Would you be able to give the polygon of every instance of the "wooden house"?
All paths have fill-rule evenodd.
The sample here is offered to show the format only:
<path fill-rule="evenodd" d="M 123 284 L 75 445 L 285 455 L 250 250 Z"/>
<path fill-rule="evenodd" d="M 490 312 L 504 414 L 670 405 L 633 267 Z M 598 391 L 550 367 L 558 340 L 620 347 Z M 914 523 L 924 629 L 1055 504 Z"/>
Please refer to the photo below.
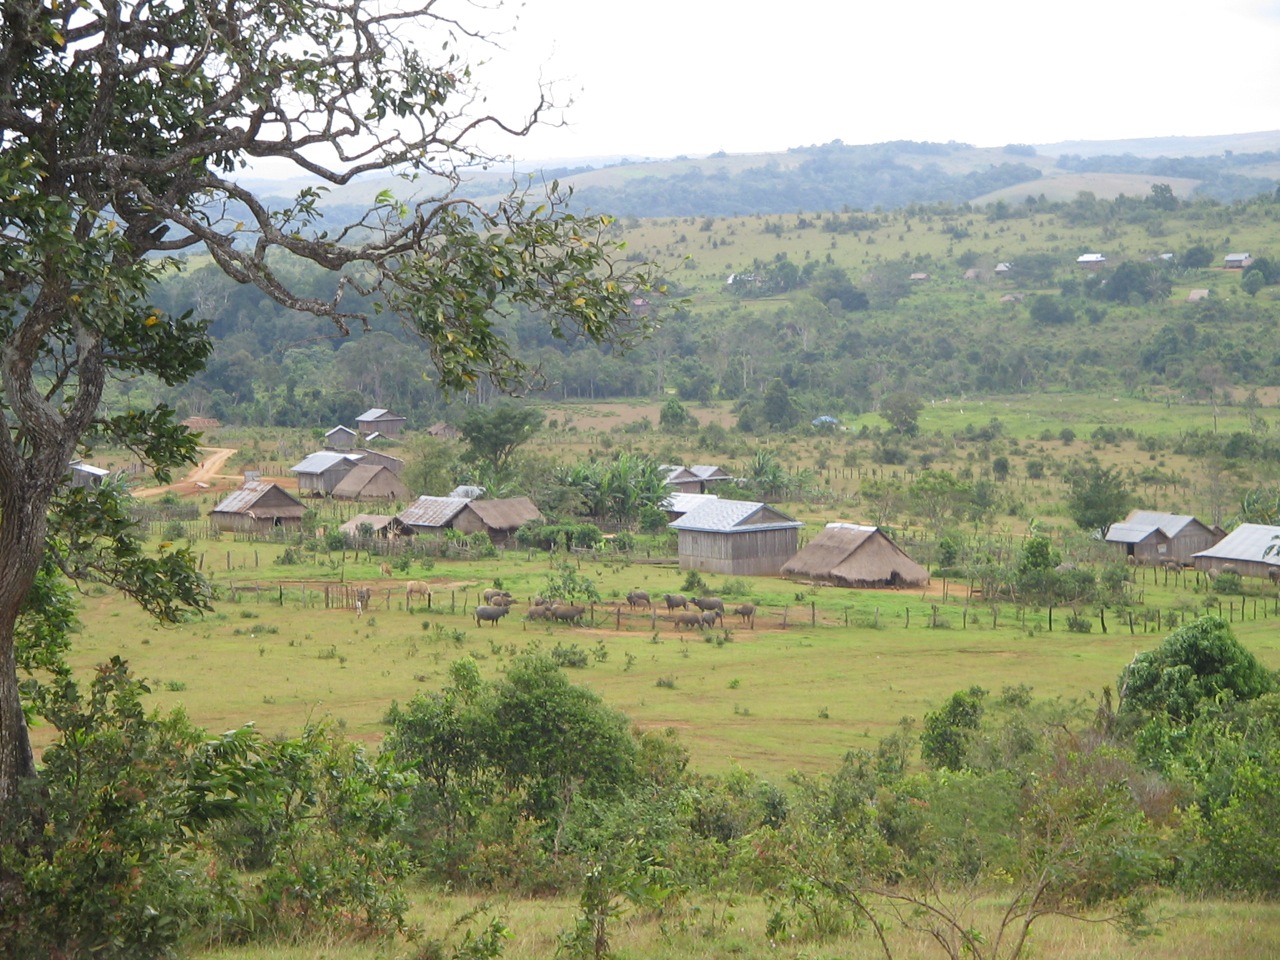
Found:
<path fill-rule="evenodd" d="M 353 451 L 360 456 L 360 465 L 373 464 L 385 466 L 398 476 L 402 474 L 405 464 L 404 460 L 381 451 L 363 448 Z"/>
<path fill-rule="evenodd" d="M 366 463 L 362 461 L 347 473 L 332 490 L 331 495 L 336 499 L 359 500 L 380 499 L 404 501 L 410 498 L 409 489 L 396 473 L 382 464 Z"/>
<path fill-rule="evenodd" d="M 216 529 L 228 532 L 269 532 L 277 528 L 299 530 L 306 506 L 290 492 L 271 482 L 258 480 L 246 480 L 243 484 L 215 506 L 209 515 Z"/>
<path fill-rule="evenodd" d="M 383 408 L 371 408 L 357 417 L 357 428 L 361 434 L 366 436 L 377 433 L 385 437 L 398 437 L 403 431 L 408 419 Z"/>
<path fill-rule="evenodd" d="M 433 437 L 441 439 L 457 439 L 461 437 L 461 431 L 454 425 L 442 421 L 431 425 L 426 431 L 427 435 Z"/>
<path fill-rule="evenodd" d="M 101 486 L 106 477 L 110 474 L 109 470 L 86 463 L 82 460 L 72 460 L 68 467 L 69 473 L 69 485 L 73 487 L 94 488 Z"/>
<path fill-rule="evenodd" d="M 321 451 L 310 455 L 289 469 L 298 477 L 299 492 L 304 495 L 309 494 L 315 496 L 330 495 L 334 489 L 349 472 L 357 466 L 361 458 L 359 454 L 336 451 Z"/>
<path fill-rule="evenodd" d="M 676 532 L 680 568 L 735 575 L 776 575 L 797 549 L 799 531 L 804 525 L 771 506 L 757 502 L 718 499 L 702 505 L 669 524 Z"/>
<path fill-rule="evenodd" d="M 713 465 L 694 465 L 690 466 L 662 465 L 667 472 L 665 483 L 669 486 L 674 487 L 677 492 L 704 494 L 709 483 L 733 480 L 732 476 L 721 468 Z"/>
<path fill-rule="evenodd" d="M 1155 564 L 1171 561 L 1189 566 L 1195 553 L 1210 548 L 1221 539 L 1221 534 L 1192 516 L 1144 510 L 1134 510 L 1122 521 L 1111 525 L 1105 537 L 1106 542 L 1114 544 L 1136 563 Z"/>
<path fill-rule="evenodd" d="M 844 587 L 881 588 L 915 587 L 927 584 L 930 578 L 927 570 L 913 560 L 878 527 L 837 522 L 827 524 L 826 528 L 784 564 L 781 571 L 784 575 L 825 582 Z"/>
<path fill-rule="evenodd" d="M 325 433 L 324 437 L 326 449 L 342 451 L 349 451 L 353 449 L 357 435 L 355 431 L 343 425 L 338 425 Z"/>
<path fill-rule="evenodd" d="M 452 523 L 453 529 L 466 534 L 484 532 L 496 545 L 504 546 L 514 541 L 515 532 L 526 523 L 543 520 L 542 515 L 534 503 L 527 497 L 486 500 L 471 499 L 455 516 Z"/>
<path fill-rule="evenodd" d="M 470 501 L 465 498 L 421 496 L 397 515 L 396 519 L 409 533 L 439 533 L 452 526 L 454 518 Z"/>
<path fill-rule="evenodd" d="M 1233 569 L 1242 576 L 1267 579 L 1280 576 L 1280 526 L 1246 523 L 1241 525 L 1211 547 L 1195 554 L 1193 560 L 1196 570 L 1204 571 Z"/>
<path fill-rule="evenodd" d="M 1223 262 L 1225 268 L 1230 269 L 1243 269 L 1252 264 L 1253 259 L 1250 253 L 1245 252 L 1243 253 L 1232 253 L 1225 256 Z"/>

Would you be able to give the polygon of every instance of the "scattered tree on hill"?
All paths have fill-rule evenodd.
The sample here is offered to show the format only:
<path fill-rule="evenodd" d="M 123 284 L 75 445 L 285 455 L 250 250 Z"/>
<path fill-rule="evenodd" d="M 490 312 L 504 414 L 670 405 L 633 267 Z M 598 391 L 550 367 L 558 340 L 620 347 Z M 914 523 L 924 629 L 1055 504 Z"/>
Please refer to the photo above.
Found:
<path fill-rule="evenodd" d="M 1125 516 L 1131 508 L 1134 498 L 1118 468 L 1094 465 L 1068 476 L 1071 491 L 1067 505 L 1069 515 L 1081 529 L 1092 532 L 1097 531 L 1103 538 L 1112 524 Z"/>
<path fill-rule="evenodd" d="M 497 473 L 504 471 L 515 451 L 534 437 L 545 419 L 543 413 L 535 408 L 508 402 L 501 402 L 491 406 L 474 408 L 459 424 L 459 431 L 469 450 L 469 457 L 474 461 L 487 464 Z"/>

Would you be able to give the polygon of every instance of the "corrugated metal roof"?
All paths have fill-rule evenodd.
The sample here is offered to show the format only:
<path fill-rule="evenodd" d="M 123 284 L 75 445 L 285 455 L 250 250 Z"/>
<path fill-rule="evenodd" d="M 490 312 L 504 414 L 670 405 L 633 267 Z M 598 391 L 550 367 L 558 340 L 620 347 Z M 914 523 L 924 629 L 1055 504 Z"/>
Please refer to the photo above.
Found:
<path fill-rule="evenodd" d="M 1168 537 L 1173 538 L 1189 524 L 1196 521 L 1196 517 L 1189 515 L 1179 515 L 1157 511 L 1135 510 L 1126 518 L 1125 523 L 1160 528 Z"/>
<path fill-rule="evenodd" d="M 698 464 L 686 468 L 701 480 L 724 479 L 731 479 L 730 475 L 719 466 Z"/>
<path fill-rule="evenodd" d="M 1239 526 L 1225 538 L 1212 547 L 1194 554 L 1193 556 L 1229 560 L 1263 563 L 1280 566 L 1280 527 L 1267 525 L 1246 523 Z"/>
<path fill-rule="evenodd" d="M 343 460 L 360 461 L 362 454 L 329 451 L 321 451 L 309 455 L 302 461 L 290 468 L 291 472 L 306 474 L 320 474 L 331 468 L 334 464 Z"/>
<path fill-rule="evenodd" d="M 706 532 L 735 532 L 749 530 L 786 529 L 803 527 L 803 523 L 789 517 L 764 503 L 756 502 L 719 499 L 702 505 L 669 524 L 671 529 Z"/>
<path fill-rule="evenodd" d="M 324 436 L 327 437 L 340 432 L 355 436 L 356 431 L 343 425 L 338 425 L 325 433 Z"/>
<path fill-rule="evenodd" d="M 1139 543 L 1155 534 L 1161 533 L 1158 526 L 1147 524 L 1138 524 L 1123 522 L 1112 524 L 1105 537 L 1106 542 L 1121 544 Z"/>
<path fill-rule="evenodd" d="M 702 505 L 719 499 L 718 495 L 675 492 L 670 494 L 663 500 L 661 509 L 669 513 L 686 514 Z"/>
<path fill-rule="evenodd" d="M 380 419 L 390 411 L 382 408 L 371 408 L 356 418 L 358 422 Z"/>
<path fill-rule="evenodd" d="M 470 501 L 465 498 L 459 498 L 420 496 L 415 502 L 397 515 L 397 519 L 406 525 L 425 527 L 446 527 Z"/>
<path fill-rule="evenodd" d="M 248 513 L 261 497 L 270 492 L 275 488 L 292 500 L 300 507 L 305 506 L 288 491 L 269 481 L 253 480 L 246 480 L 240 488 L 230 494 L 213 508 L 213 512 L 224 513 Z"/>

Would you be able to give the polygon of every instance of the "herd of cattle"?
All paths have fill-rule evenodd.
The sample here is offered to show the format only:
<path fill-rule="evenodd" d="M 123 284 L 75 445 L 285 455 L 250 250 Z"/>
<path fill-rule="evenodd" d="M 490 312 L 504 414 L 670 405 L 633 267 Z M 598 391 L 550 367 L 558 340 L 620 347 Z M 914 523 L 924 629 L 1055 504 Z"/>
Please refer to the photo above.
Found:
<path fill-rule="evenodd" d="M 722 599 L 717 597 L 687 597 L 681 594 L 665 594 L 662 598 L 675 629 L 716 627 L 717 623 L 723 624 L 727 609 Z M 558 600 L 535 597 L 525 612 L 525 620 L 581 624 L 588 608 L 581 604 L 571 604 Z M 482 602 L 475 607 L 473 613 L 478 626 L 488 623 L 496 625 L 516 604 L 511 592 L 491 587 L 482 592 Z M 431 592 L 429 584 L 421 581 L 408 581 L 405 585 L 406 608 L 416 598 L 428 598 Z M 654 604 L 648 592 L 633 590 L 626 595 L 626 602 L 633 611 L 643 609 L 653 610 Z M 739 618 L 742 623 L 754 627 L 756 604 L 747 602 L 728 611 Z M 355 609 L 358 617 L 369 607 L 372 597 L 372 588 L 360 587 L 355 590 Z M 697 613 L 690 610 L 690 604 L 697 608 Z"/>

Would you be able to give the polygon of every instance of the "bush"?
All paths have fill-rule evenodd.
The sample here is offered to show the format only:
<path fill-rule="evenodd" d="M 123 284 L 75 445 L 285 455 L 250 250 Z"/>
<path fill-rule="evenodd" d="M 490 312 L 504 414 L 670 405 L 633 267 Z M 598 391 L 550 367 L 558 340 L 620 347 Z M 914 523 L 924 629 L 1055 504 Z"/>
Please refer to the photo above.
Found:
<path fill-rule="evenodd" d="M 1243 581 L 1241 575 L 1234 571 L 1223 571 L 1212 581 L 1212 588 L 1215 593 L 1222 595 L 1241 595 L 1243 591 Z"/>

